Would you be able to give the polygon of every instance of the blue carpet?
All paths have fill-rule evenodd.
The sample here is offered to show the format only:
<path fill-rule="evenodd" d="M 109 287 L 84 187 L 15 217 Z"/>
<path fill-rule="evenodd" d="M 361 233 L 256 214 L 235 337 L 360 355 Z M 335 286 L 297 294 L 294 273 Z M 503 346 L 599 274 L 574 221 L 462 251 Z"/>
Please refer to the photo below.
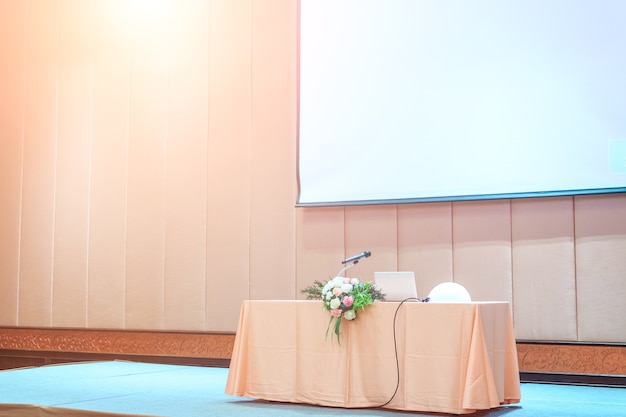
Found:
<path fill-rule="evenodd" d="M 4 371 L 0 372 L 0 417 L 79 416 L 79 412 L 68 413 L 68 409 L 99 412 L 103 415 L 144 415 L 170 417 L 238 416 L 279 417 L 314 416 L 378 416 L 382 417 L 436 415 L 376 409 L 341 409 L 295 404 L 273 403 L 226 395 L 224 389 L 229 369 L 113 361 L 57 365 Z M 489 411 L 481 411 L 471 415 L 477 417 L 535 417 L 542 416 L 575 417 L 589 416 L 626 417 L 626 389 L 540 384 L 522 384 L 522 399 L 521 403 Z M 24 410 L 18 415 L 10 404 L 33 404 L 46 407 L 45 413 Z"/>

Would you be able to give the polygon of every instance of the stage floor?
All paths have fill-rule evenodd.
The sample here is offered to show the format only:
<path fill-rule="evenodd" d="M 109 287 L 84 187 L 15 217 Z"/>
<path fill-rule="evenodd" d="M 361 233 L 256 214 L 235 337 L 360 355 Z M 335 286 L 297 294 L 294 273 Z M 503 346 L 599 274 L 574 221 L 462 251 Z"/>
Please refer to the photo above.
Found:
<path fill-rule="evenodd" d="M 58 415 L 67 416 L 69 410 L 58 410 L 54 413 L 54 408 L 66 408 L 99 412 L 108 415 L 115 415 L 196 416 L 212 415 L 204 409 L 231 405 L 233 398 L 223 394 L 228 369 L 154 364 L 120 361 L 108 361 L 56 365 L 0 371 L 0 416 L 15 416 L 18 410 L 23 413 L 18 416 Z M 43 406 L 48 414 L 35 414 L 33 407 L 12 406 L 8 403 Z M 95 414 L 75 411 L 72 416 L 90 416 Z M 28 407 L 31 411 L 20 411 Z M 241 402 L 241 398 L 233 402 Z"/>
<path fill-rule="evenodd" d="M 108 361 L 56 365 L 0 371 L 0 417 L 91 417 L 114 416 L 210 417 L 243 416 L 267 417 L 336 416 L 380 416 L 389 417 L 435 415 L 376 409 L 343 409 L 284 403 L 273 403 L 226 395 L 224 391 L 228 369 L 203 367 L 154 364 L 120 361 Z M 476 417 L 598 416 L 611 417 L 623 416 L 626 409 L 626 388 L 609 388 L 532 384 L 522 384 L 522 403 L 469 415 Z"/>

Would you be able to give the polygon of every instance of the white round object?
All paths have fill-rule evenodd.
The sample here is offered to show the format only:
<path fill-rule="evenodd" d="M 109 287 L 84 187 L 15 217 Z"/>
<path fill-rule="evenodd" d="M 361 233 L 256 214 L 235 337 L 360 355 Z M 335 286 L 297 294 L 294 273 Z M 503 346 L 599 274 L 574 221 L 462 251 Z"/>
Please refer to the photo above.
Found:
<path fill-rule="evenodd" d="M 445 282 L 439 284 L 433 288 L 429 294 L 430 302 L 471 302 L 471 297 L 468 291 L 460 284 L 453 282 Z"/>

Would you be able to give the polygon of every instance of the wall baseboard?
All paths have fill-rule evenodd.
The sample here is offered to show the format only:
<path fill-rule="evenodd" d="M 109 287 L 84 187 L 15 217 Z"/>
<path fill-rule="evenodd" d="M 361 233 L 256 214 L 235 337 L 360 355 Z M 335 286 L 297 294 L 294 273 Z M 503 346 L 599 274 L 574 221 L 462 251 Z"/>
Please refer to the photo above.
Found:
<path fill-rule="evenodd" d="M 556 373 L 524 372 L 520 372 L 520 378 L 521 382 L 532 383 L 542 383 L 553 384 L 574 385 L 595 386 L 612 387 L 619 387 L 626 388 L 626 376 L 612 375 L 588 375 L 578 374 Z"/>
<path fill-rule="evenodd" d="M 170 364 L 229 367 L 236 334 L 228 333 L 173 332 L 141 331 L 0 327 L 0 369 L 6 369 L 72 362 L 107 360 L 124 360 Z M 535 382 L 615 386 L 626 386 L 626 345 L 528 341 L 518 341 L 517 346 L 520 374 L 522 382 Z"/>
<path fill-rule="evenodd" d="M 172 356 L 156 356 L 129 354 L 114 354 L 92 353 L 70 352 L 36 351 L 6 350 L 0 348 L 0 370 L 20 368 L 35 367 L 56 364 L 84 362 L 91 361 L 127 361 L 164 364 L 194 366 L 220 367 L 227 368 L 230 364 L 230 359 L 212 358 L 195 358 Z"/>

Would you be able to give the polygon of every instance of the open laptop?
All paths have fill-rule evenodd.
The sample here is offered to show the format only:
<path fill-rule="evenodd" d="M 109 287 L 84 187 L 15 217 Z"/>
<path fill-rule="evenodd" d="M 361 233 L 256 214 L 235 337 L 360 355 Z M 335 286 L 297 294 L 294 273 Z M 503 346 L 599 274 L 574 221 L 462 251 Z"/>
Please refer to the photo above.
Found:
<path fill-rule="evenodd" d="M 385 295 L 385 301 L 402 301 L 408 298 L 417 298 L 417 293 L 414 272 L 410 271 L 401 271 L 397 272 L 374 272 L 374 283 L 379 290 Z"/>

